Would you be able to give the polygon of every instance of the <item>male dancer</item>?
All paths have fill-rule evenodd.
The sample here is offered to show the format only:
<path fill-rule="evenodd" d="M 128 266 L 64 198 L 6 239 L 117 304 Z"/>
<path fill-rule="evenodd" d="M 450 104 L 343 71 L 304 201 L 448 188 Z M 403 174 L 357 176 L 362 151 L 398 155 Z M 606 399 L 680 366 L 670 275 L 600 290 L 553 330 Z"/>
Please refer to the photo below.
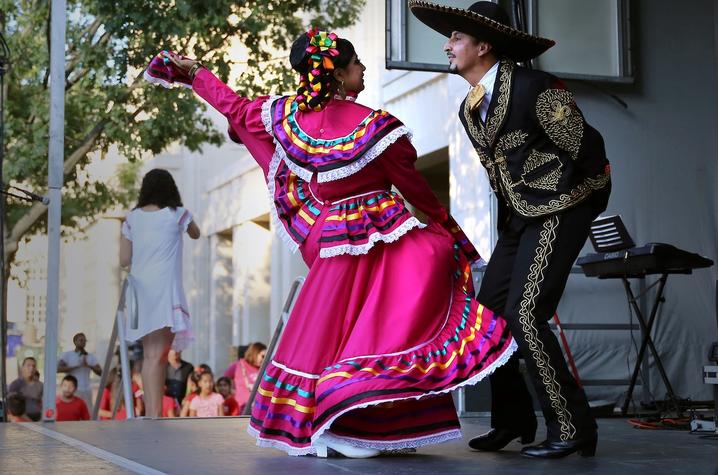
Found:
<path fill-rule="evenodd" d="M 583 391 L 569 372 L 560 347 L 548 324 L 556 309 L 572 266 L 587 237 L 591 222 L 606 206 L 610 189 L 609 166 L 600 134 L 586 123 L 571 94 L 557 78 L 546 73 L 517 66 L 515 62 L 530 60 L 554 45 L 554 41 L 529 35 L 511 27 L 507 14 L 495 3 L 486 1 L 476 2 L 467 9 L 454 8 L 418 0 L 409 0 L 413 15 L 428 26 L 449 38 L 444 47 L 452 71 L 462 76 L 472 87 L 459 109 L 459 117 L 486 170 L 499 204 L 498 222 L 499 238 L 490 260 L 477 297 L 483 304 L 505 317 L 526 363 L 528 373 L 538 396 L 547 425 L 547 439 L 540 444 L 522 448 L 522 455 L 544 458 L 558 458 L 577 452 L 585 456 L 594 456 L 597 440 L 597 427 Z M 471 440 L 469 445 L 476 450 L 497 451 L 519 437 L 524 445 L 534 441 L 536 424 L 531 398 L 519 370 L 518 355 L 491 376 L 492 400 L 492 431 Z"/>

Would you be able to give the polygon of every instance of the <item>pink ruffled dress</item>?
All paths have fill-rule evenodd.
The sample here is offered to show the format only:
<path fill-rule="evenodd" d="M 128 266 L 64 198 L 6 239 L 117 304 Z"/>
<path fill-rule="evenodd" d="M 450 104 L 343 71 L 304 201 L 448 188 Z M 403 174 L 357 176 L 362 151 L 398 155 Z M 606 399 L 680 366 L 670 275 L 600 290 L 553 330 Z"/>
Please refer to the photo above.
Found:
<path fill-rule="evenodd" d="M 414 167 L 416 156 L 407 127 L 389 113 L 368 108 L 350 100 L 332 99 L 321 112 L 299 112 L 292 97 L 261 97 L 253 101 L 239 96 L 207 70 L 202 69 L 191 84 L 195 92 L 228 118 L 231 137 L 244 143 L 266 175 L 275 228 L 291 248 L 299 251 L 310 269 L 275 354 L 263 376 L 252 410 L 249 432 L 256 437 L 258 445 L 279 448 L 294 456 L 315 453 L 314 443 L 323 434 L 360 446 L 386 450 L 421 446 L 460 437 L 460 427 L 450 390 L 480 381 L 508 359 L 516 347 L 504 321 L 474 300 L 469 262 L 479 256 Z M 430 217 L 430 224 L 424 225 L 405 207 L 404 198 Z"/>

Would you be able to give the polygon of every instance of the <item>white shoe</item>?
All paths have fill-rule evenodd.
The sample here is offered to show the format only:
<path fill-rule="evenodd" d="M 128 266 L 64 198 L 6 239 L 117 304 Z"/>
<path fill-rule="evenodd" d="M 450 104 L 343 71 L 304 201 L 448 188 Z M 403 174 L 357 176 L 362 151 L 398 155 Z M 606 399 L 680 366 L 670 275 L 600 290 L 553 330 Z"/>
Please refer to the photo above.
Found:
<path fill-rule="evenodd" d="M 323 458 L 327 458 L 329 448 L 348 458 L 369 458 L 378 456 L 381 452 L 376 449 L 357 447 L 344 442 L 340 442 L 335 439 L 327 440 L 327 438 L 321 437 L 315 446 L 317 451 L 317 457 Z"/>

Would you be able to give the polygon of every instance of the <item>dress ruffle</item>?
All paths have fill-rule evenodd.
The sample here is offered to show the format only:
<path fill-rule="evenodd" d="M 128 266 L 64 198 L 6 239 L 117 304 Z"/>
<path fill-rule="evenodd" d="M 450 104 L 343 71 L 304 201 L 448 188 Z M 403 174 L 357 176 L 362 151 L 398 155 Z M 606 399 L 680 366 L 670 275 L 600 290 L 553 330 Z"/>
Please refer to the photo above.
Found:
<path fill-rule="evenodd" d="M 327 216 L 323 222 L 320 240 L 320 258 L 333 257 L 344 254 L 357 255 L 366 254 L 376 244 L 380 242 L 388 243 L 396 241 L 412 229 L 426 227 L 411 215 L 400 196 L 391 191 L 376 191 L 345 199 L 331 204 Z"/>

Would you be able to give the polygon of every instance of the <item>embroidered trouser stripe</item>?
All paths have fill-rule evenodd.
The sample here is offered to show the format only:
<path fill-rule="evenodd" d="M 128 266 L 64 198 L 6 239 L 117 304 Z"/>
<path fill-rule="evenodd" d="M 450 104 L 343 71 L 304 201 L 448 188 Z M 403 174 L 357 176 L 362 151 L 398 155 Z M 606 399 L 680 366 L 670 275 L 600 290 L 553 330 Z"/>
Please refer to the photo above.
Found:
<path fill-rule="evenodd" d="M 542 408 L 547 426 L 547 437 L 552 440 L 570 439 L 593 432 L 596 427 L 584 392 L 578 385 L 568 369 L 561 347 L 549 324 L 563 293 L 573 264 L 586 240 L 595 211 L 589 202 L 560 214 L 529 221 L 513 214 L 502 230 L 481 284 L 478 300 L 487 307 L 504 316 L 519 346 L 521 356 L 526 362 L 526 370 Z M 532 398 L 521 374 L 518 358 L 513 358 L 510 362 L 496 371 L 491 377 L 492 407 L 492 427 L 512 430 L 522 434 L 532 434 L 537 423 L 533 410 Z"/>
<path fill-rule="evenodd" d="M 534 311 L 536 306 L 536 299 L 540 291 L 540 286 L 544 278 L 544 270 L 547 266 L 552 252 L 559 221 L 559 216 L 552 216 L 544 221 L 534 261 L 530 267 L 529 274 L 524 289 L 519 311 L 520 316 L 519 321 L 523 329 L 525 339 L 531 352 L 531 356 L 535 361 L 545 389 L 551 401 L 551 405 L 557 415 L 561 430 L 561 439 L 566 440 L 575 437 L 576 430 L 571 421 L 571 415 L 568 410 L 566 400 L 561 394 L 561 388 L 556 378 L 556 372 L 550 363 L 550 359 L 540 339 L 536 328 Z"/>

